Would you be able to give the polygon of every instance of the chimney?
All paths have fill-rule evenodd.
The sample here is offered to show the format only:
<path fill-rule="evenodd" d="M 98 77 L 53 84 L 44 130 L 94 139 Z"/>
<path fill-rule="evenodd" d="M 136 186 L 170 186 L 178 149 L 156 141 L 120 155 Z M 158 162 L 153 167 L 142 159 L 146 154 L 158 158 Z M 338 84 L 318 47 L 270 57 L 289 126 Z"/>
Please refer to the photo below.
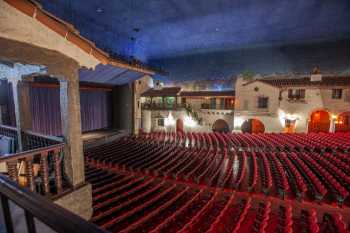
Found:
<path fill-rule="evenodd" d="M 163 84 L 159 81 L 157 81 L 154 87 L 154 89 L 159 90 L 161 90 L 163 86 Z"/>
<path fill-rule="evenodd" d="M 322 81 L 322 75 L 319 68 L 317 67 L 315 67 L 312 72 L 310 79 L 311 82 Z"/>
<path fill-rule="evenodd" d="M 311 82 L 322 81 L 322 75 L 320 74 L 312 74 L 310 78 L 310 80 Z"/>

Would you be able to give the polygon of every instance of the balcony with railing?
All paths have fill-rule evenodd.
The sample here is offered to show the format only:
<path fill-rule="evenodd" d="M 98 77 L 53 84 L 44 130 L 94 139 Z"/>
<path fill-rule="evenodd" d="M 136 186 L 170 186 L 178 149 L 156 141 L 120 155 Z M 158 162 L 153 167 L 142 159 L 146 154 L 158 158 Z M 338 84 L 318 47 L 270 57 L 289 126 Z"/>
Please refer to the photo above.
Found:
<path fill-rule="evenodd" d="M 28 131 L 21 132 L 22 138 L 23 150 L 19 152 L 17 129 L 7 126 L 0 125 L 0 135 L 6 136 L 6 141 L 3 143 L 9 143 L 11 144 L 9 153 L 2 154 L 0 158 L 1 172 L 8 175 L 12 180 L 16 182 L 21 186 L 29 188 L 31 191 L 48 196 L 53 197 L 62 193 L 65 189 L 69 189 L 70 186 L 67 180 L 63 178 L 64 169 L 63 162 L 65 144 L 61 138 L 48 136 L 35 133 Z M 2 137 L 0 140 L 4 141 Z"/>
<path fill-rule="evenodd" d="M 141 106 L 143 111 L 144 110 L 179 110 L 184 110 L 184 109 L 186 106 L 186 104 L 179 104 L 181 103 L 175 104 L 176 103 L 172 104 L 154 103 L 143 103 Z"/>
<path fill-rule="evenodd" d="M 229 110 L 233 111 L 234 110 L 234 106 L 224 105 L 213 105 L 206 103 L 202 103 L 201 105 L 201 109 L 204 110 Z"/>
<path fill-rule="evenodd" d="M 97 233 L 103 231 L 74 214 L 56 205 L 51 201 L 61 197 L 73 190 L 73 187 L 65 176 L 64 163 L 64 156 L 65 144 L 61 138 L 43 135 L 29 131 L 25 131 L 21 132 L 22 151 L 19 150 L 18 132 L 16 128 L 0 125 L 0 142 L 3 143 L 0 152 L 0 194 L 1 204 L 0 215 L 4 216 L 2 221 L 0 217 L 0 232 L 56 232 L 60 233 L 71 232 L 92 232 Z M 8 153 L 3 153 L 6 143 L 11 144 Z"/>

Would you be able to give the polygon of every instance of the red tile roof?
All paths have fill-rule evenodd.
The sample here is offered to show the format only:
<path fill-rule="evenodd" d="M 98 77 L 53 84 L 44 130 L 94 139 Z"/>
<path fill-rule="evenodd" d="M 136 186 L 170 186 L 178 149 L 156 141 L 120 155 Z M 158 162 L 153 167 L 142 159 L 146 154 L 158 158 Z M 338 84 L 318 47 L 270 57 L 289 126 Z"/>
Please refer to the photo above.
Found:
<path fill-rule="evenodd" d="M 234 97 L 235 95 L 235 91 L 233 90 L 228 90 L 224 91 L 182 91 L 180 94 L 180 96 L 187 97 L 212 97 L 210 96 L 217 97 Z"/>
<path fill-rule="evenodd" d="M 306 86 L 315 87 L 321 87 L 342 86 L 350 86 L 350 76 L 323 76 L 321 81 L 311 81 L 309 77 L 290 78 L 276 79 L 258 79 L 247 83 L 244 85 L 247 85 L 256 81 L 259 81 L 275 87 L 281 88 L 288 87 Z"/>
<path fill-rule="evenodd" d="M 181 88 L 179 87 L 164 87 L 160 89 L 153 89 L 155 88 L 150 89 L 140 95 L 143 97 L 160 97 L 173 96 L 177 96 L 181 90 Z"/>
<path fill-rule="evenodd" d="M 96 47 L 94 43 L 81 36 L 74 26 L 56 17 L 43 9 L 39 5 L 27 0 L 5 0 L 8 4 L 16 9 L 29 16 L 33 18 L 69 41 L 74 44 L 81 49 L 86 53 L 94 57 L 98 60 L 103 64 L 110 64 L 119 67 L 128 69 L 147 74 L 155 74 L 154 70 L 139 64 L 131 64 L 127 61 L 120 59 L 116 58 L 112 58 L 105 52 Z"/>

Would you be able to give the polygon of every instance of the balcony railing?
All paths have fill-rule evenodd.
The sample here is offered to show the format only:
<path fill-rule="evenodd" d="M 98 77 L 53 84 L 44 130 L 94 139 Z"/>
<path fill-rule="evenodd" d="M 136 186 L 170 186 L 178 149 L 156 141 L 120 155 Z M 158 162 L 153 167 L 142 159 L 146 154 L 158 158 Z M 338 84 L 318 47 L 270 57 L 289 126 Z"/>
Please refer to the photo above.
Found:
<path fill-rule="evenodd" d="M 101 233 L 105 232 L 94 225 L 53 203 L 49 200 L 26 189 L 21 188 L 14 182 L 4 175 L 0 175 L 0 192 L 1 206 L 0 210 L 3 217 L 0 221 L 0 232 L 7 232 L 11 233 L 16 232 L 43 233 L 54 232 L 59 233 L 78 232 Z"/>
<path fill-rule="evenodd" d="M 206 110 L 232 110 L 233 112 L 234 108 L 233 106 L 217 106 L 219 105 L 212 106 L 209 104 L 204 103 L 202 104 L 201 105 L 201 109 Z"/>
<path fill-rule="evenodd" d="M 34 192 L 53 197 L 62 193 L 66 189 L 71 187 L 63 178 L 64 171 L 63 160 L 65 143 L 59 138 L 47 136 L 27 131 L 22 133 L 23 146 L 24 150 L 20 152 L 16 152 L 11 154 L 5 154 L 0 157 L 0 164 L 6 164 L 6 168 L 4 172 L 14 181 Z M 17 130 L 14 128 L 6 126 L 0 126 L 0 134 L 10 137 L 17 141 Z"/>
<path fill-rule="evenodd" d="M 143 103 L 141 106 L 143 110 L 181 110 L 185 108 L 187 106 L 184 104 L 169 104 L 155 103 L 149 104 L 151 103 Z"/>

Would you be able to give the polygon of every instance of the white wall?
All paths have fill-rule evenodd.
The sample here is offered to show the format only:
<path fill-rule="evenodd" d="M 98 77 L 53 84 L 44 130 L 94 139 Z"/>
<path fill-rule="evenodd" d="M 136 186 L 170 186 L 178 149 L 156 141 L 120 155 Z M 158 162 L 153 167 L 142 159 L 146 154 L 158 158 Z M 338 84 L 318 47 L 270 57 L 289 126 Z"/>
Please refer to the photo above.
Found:
<path fill-rule="evenodd" d="M 245 85 L 246 81 L 241 78 L 238 78 L 236 84 L 236 95 L 235 114 L 234 131 L 240 131 L 241 124 L 246 120 L 254 118 L 259 120 L 265 125 L 265 132 L 282 132 L 284 128 L 284 121 L 285 117 L 297 117 L 295 132 L 307 132 L 308 122 L 312 113 L 317 110 L 326 110 L 332 115 L 336 115 L 350 110 L 350 87 L 343 87 L 345 86 L 326 88 L 315 88 L 308 86 L 281 89 L 258 81 Z M 292 101 L 288 100 L 288 89 L 305 89 L 305 101 Z M 257 109 L 257 98 L 260 96 L 264 96 L 269 97 L 269 104 L 268 109 Z M 332 89 L 334 88 L 343 89 L 343 94 L 341 99 L 332 99 Z M 244 102 L 248 102 L 248 109 L 247 106 Z"/>
<path fill-rule="evenodd" d="M 143 110 L 142 115 L 144 131 L 146 132 L 162 130 L 171 131 L 176 131 L 176 123 L 173 126 L 169 126 L 165 127 L 158 126 L 158 122 L 157 122 L 159 118 L 165 118 L 169 116 L 170 112 L 174 118 L 176 122 L 177 119 L 182 119 L 185 123 L 185 118 L 187 114 L 185 110 L 175 110 L 171 111 L 165 110 L 152 110 L 154 111 L 147 110 Z M 203 118 L 202 125 L 197 125 L 194 127 L 188 127 L 184 124 L 184 132 L 212 132 L 212 127 L 216 120 L 221 119 L 225 120 L 228 124 L 231 131 L 233 128 L 233 112 L 228 110 L 202 110 L 198 111 L 199 117 Z"/>

